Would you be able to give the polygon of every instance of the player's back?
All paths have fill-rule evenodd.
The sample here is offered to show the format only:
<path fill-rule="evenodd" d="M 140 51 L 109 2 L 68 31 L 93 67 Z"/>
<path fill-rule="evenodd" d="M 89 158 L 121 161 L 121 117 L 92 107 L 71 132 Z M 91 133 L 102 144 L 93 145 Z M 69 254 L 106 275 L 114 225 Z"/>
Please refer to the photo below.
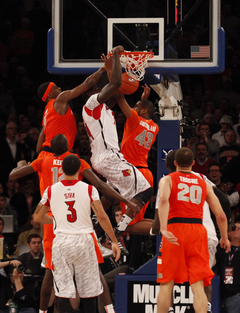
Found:
<path fill-rule="evenodd" d="M 115 120 L 113 112 L 111 111 L 105 103 L 101 104 L 97 101 L 97 95 L 99 94 L 94 94 L 89 98 L 87 102 L 84 106 L 82 112 L 85 127 L 90 140 L 90 144 L 93 157 L 97 154 L 105 152 L 108 149 L 112 149 L 116 151 L 119 151 L 118 139 Z"/>
<path fill-rule="evenodd" d="M 92 186 L 77 180 L 63 180 L 47 188 L 49 202 L 54 218 L 54 233 L 56 234 L 60 232 L 72 234 L 89 233 L 93 232 L 93 227 L 91 217 L 91 202 L 100 198 L 95 187 Z"/>
<path fill-rule="evenodd" d="M 173 173 L 169 174 L 172 180 L 172 185 L 171 192 L 169 200 L 170 206 L 168 219 L 179 217 L 184 218 L 194 218 L 203 219 L 203 205 L 206 199 L 207 193 L 207 186 L 205 181 L 192 173 L 182 172 L 178 171 Z"/>
<path fill-rule="evenodd" d="M 148 167 L 147 161 L 148 157 L 148 153 L 152 146 L 156 138 L 159 129 L 152 119 L 146 119 L 138 115 L 136 111 L 132 110 L 131 117 L 125 122 L 124 132 L 121 145 L 121 151 L 127 161 L 135 166 L 144 167 Z"/>

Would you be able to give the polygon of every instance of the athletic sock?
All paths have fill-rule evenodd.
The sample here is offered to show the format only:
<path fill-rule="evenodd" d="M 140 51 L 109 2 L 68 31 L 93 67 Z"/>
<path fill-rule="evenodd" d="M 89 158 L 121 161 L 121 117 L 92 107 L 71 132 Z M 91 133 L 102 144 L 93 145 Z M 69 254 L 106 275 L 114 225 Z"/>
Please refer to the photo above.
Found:
<path fill-rule="evenodd" d="M 207 311 L 210 312 L 211 312 L 211 303 L 209 301 L 208 304 Z"/>
<path fill-rule="evenodd" d="M 47 310 L 43 310 L 39 309 L 39 313 L 47 313 Z"/>
<path fill-rule="evenodd" d="M 168 311 L 168 313 L 174 313 L 174 311 L 173 307 L 170 307 Z"/>
<path fill-rule="evenodd" d="M 108 304 L 110 305 L 106 305 L 105 308 L 106 312 L 109 313 L 115 313 L 114 309 L 113 304 Z"/>
<path fill-rule="evenodd" d="M 117 227 L 119 231 L 125 231 L 125 230 L 130 222 L 132 221 L 132 218 L 131 218 L 125 214 L 124 214 L 122 218 Z"/>

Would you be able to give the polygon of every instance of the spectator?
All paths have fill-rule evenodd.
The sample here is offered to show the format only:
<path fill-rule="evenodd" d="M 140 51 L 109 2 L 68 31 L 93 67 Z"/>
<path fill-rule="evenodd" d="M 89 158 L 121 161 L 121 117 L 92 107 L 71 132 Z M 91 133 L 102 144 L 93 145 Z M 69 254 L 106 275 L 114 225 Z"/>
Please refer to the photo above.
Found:
<path fill-rule="evenodd" d="M 220 105 L 220 101 L 224 98 L 228 99 L 228 100 L 230 103 L 230 107 L 235 107 L 235 106 L 240 99 L 240 95 L 232 90 L 232 80 L 231 78 L 227 76 L 223 76 L 222 79 L 222 89 L 219 90 L 214 93 L 214 99 L 213 97 L 214 102 L 218 105 Z"/>
<path fill-rule="evenodd" d="M 233 129 L 228 129 L 224 134 L 224 139 L 225 143 L 226 144 L 221 147 L 220 146 L 219 162 L 221 166 L 224 166 L 230 160 L 234 157 L 240 154 L 240 146 L 236 141 L 236 134 Z"/>
<path fill-rule="evenodd" d="M 232 121 L 230 116 L 228 116 L 224 115 L 221 119 L 219 123 L 221 128 L 217 133 L 213 134 L 212 139 L 217 140 L 219 143 L 220 147 L 221 147 L 225 144 L 224 137 L 225 132 L 232 127 Z"/>
<path fill-rule="evenodd" d="M 11 179 L 9 178 L 6 184 L 6 192 L 5 192 L 7 204 L 11 203 L 10 202 L 10 201 L 16 192 L 18 188 L 17 183 L 17 181 L 13 179 Z"/>
<path fill-rule="evenodd" d="M 45 269 L 42 268 L 41 265 L 43 254 L 41 251 L 42 245 L 42 239 L 40 235 L 36 234 L 32 234 L 28 236 L 27 241 L 27 245 L 29 249 L 29 252 L 21 254 L 18 259 L 23 265 L 25 269 L 25 273 L 28 274 L 35 275 L 44 276 Z"/>
<path fill-rule="evenodd" d="M 0 251 L 0 256 L 2 252 L 3 259 L 7 258 L 11 252 L 14 248 L 13 243 L 11 239 L 9 241 L 9 237 L 5 236 L 3 232 L 4 230 L 4 220 L 1 216 L 0 219 L 0 238 L 3 238 L 3 249 L 4 250 Z"/>
<path fill-rule="evenodd" d="M 221 185 L 221 178 L 222 174 L 221 167 L 219 163 L 215 161 L 214 161 L 210 163 L 209 162 L 208 169 L 208 175 L 207 175 L 210 180 L 220 189 Z"/>
<path fill-rule="evenodd" d="M 9 302 L 12 301 L 17 305 L 17 312 L 22 313 L 36 313 L 34 308 L 35 304 L 34 293 L 34 287 L 33 283 L 28 281 L 24 281 L 24 272 L 18 272 L 16 268 L 18 266 L 22 263 L 17 260 L 11 260 L 8 262 L 0 262 L 0 268 L 8 268 L 8 277 L 3 277 L 5 276 L 0 275 L 0 295 L 1 293 L 0 302 L 0 313 L 9 313 Z"/>
<path fill-rule="evenodd" d="M 15 167 L 16 167 L 18 161 L 25 159 L 29 160 L 28 152 L 24 144 L 19 143 L 17 140 L 17 127 L 16 123 L 12 122 L 9 122 L 6 126 L 6 138 L 0 140 L 1 151 L 5 152 L 0 154 L 0 181 L 5 184 L 7 181 L 9 172 Z"/>
<path fill-rule="evenodd" d="M 204 123 L 204 122 L 200 124 L 199 129 L 199 133 L 195 140 L 195 141 L 190 147 L 194 154 L 195 159 L 196 157 L 196 147 L 198 143 L 206 143 L 206 144 L 208 148 L 208 156 L 213 160 L 218 160 L 219 155 L 219 151 L 220 147 L 218 141 L 210 138 L 210 126 L 208 123 Z"/>
<path fill-rule="evenodd" d="M 229 253 L 225 253 L 224 249 L 219 247 L 216 256 L 216 272 L 220 277 L 221 281 L 222 301 L 225 306 L 227 313 L 240 313 L 240 299 L 239 295 L 240 277 L 240 269 L 239 265 L 240 261 L 240 221 L 239 219 L 235 221 L 235 229 L 231 233 L 231 249 Z"/>
<path fill-rule="evenodd" d="M 192 170 L 198 173 L 200 173 L 206 176 L 207 176 L 208 172 L 207 174 L 208 165 L 212 162 L 212 159 L 208 158 L 208 148 L 207 144 L 203 142 L 204 143 L 198 143 L 196 146 L 196 154 L 195 163 L 192 168 Z"/>
<path fill-rule="evenodd" d="M 16 250 L 14 251 L 14 255 L 18 257 L 19 255 L 19 246 L 22 245 L 27 245 L 28 241 L 28 237 L 32 234 L 39 235 L 42 237 L 42 233 L 41 226 L 38 222 L 35 222 L 33 218 L 33 213 L 30 217 L 29 221 L 26 223 L 25 228 L 27 228 L 26 230 L 21 232 L 21 228 L 20 231 L 20 233 L 18 238 Z M 24 225 L 22 228 L 24 229 Z"/>
<path fill-rule="evenodd" d="M 7 206 L 6 198 L 4 194 L 0 194 L 0 215 L 13 215 L 13 232 L 16 234 L 18 230 L 18 215 L 17 213 L 12 206 L 8 205 Z"/>

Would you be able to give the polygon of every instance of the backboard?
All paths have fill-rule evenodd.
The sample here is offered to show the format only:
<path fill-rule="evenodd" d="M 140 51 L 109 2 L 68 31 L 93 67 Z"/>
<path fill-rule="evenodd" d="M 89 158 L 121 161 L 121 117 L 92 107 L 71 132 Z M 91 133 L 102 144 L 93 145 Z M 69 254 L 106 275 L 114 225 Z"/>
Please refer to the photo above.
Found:
<path fill-rule="evenodd" d="M 102 63 L 100 57 L 102 53 L 107 54 L 115 45 L 123 45 L 126 51 L 154 51 L 154 56 L 148 63 L 147 74 L 210 74 L 223 72 L 225 64 L 225 32 L 220 26 L 220 0 L 124 0 L 120 1 L 104 0 L 53 0 L 52 11 L 52 27 L 48 33 L 48 72 L 55 74 L 90 74 L 100 67 Z"/>

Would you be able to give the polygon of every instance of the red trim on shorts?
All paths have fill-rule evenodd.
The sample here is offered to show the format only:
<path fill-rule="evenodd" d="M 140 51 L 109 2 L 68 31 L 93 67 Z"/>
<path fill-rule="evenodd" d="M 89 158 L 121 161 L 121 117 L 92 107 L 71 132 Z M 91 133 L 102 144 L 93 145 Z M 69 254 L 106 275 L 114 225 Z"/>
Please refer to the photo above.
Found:
<path fill-rule="evenodd" d="M 92 110 L 90 109 L 85 106 L 84 107 L 85 111 L 87 114 L 88 115 L 92 117 L 96 120 L 100 119 L 101 113 L 103 106 L 103 104 L 98 105 L 97 107 Z"/>

